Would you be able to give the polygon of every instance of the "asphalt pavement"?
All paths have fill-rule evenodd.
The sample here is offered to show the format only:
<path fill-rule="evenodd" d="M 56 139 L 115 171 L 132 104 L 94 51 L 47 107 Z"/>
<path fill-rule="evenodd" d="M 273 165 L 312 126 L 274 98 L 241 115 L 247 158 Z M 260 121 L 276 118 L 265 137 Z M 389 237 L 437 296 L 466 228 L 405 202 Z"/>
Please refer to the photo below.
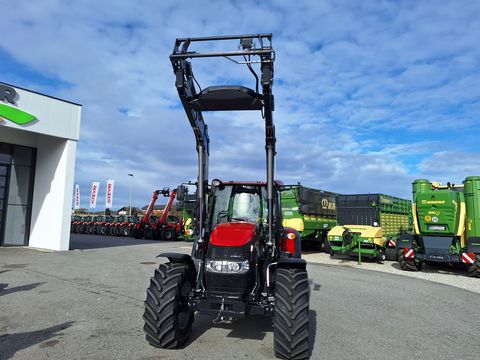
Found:
<path fill-rule="evenodd" d="M 211 317 L 196 316 L 192 336 L 184 348 L 177 350 L 164 350 L 151 347 L 144 339 L 142 314 L 146 288 L 155 267 L 162 260 L 154 257 L 162 251 L 177 251 L 189 253 L 191 245 L 183 242 L 159 242 L 80 235 L 73 235 L 71 252 L 43 252 L 22 248 L 0 248 L 0 359 L 248 359 L 274 359 L 271 320 L 258 317 L 213 326 Z M 467 359 L 477 359 L 480 352 L 480 296 L 473 292 L 421 279 L 349 267 L 309 263 L 308 267 L 311 289 L 310 307 L 311 359 Z"/>

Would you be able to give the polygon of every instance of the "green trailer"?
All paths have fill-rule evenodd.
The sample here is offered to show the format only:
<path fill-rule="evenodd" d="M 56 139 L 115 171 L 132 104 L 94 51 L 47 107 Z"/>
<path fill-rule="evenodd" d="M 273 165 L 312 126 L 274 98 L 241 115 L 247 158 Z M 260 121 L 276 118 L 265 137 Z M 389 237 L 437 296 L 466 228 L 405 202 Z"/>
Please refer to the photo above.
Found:
<path fill-rule="evenodd" d="M 303 247 L 311 246 L 319 251 L 326 240 L 328 231 L 337 225 L 336 216 L 336 198 L 338 194 L 321 190 L 309 188 L 299 185 L 293 185 L 291 186 L 284 186 L 281 191 L 281 203 L 283 218 L 283 226 L 295 228 L 300 233 Z"/>
<path fill-rule="evenodd" d="M 396 242 L 400 234 L 411 231 L 412 227 L 411 210 L 411 201 L 404 199 L 384 194 L 350 194 L 348 195 L 339 195 L 337 205 L 337 220 L 339 225 L 354 225 L 377 226 L 381 227 L 387 242 L 385 248 L 386 260 L 396 260 Z"/>
<path fill-rule="evenodd" d="M 466 178 L 462 185 L 448 184 L 444 186 L 438 183 L 423 179 L 415 180 L 413 184 L 413 200 L 412 209 L 414 229 L 414 233 L 402 235 L 397 242 L 398 259 L 400 266 L 403 270 L 416 271 L 420 270 L 424 261 L 450 263 L 465 263 L 468 267 L 469 276 L 480 277 L 480 176 L 471 176 Z"/>

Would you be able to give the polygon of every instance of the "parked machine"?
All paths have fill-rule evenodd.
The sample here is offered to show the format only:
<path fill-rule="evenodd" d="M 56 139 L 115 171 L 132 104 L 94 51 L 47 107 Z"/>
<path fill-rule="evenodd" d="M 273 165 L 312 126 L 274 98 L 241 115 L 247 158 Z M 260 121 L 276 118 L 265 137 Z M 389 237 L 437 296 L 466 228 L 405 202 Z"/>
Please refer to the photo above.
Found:
<path fill-rule="evenodd" d="M 423 179 L 415 180 L 413 184 L 413 200 L 412 209 L 414 228 L 414 234 L 403 234 L 397 242 L 398 256 L 398 261 L 402 270 L 415 271 L 420 270 L 424 261 L 450 263 L 465 263 L 468 267 L 468 275 L 475 277 L 480 277 L 480 176 L 470 176 L 465 179 L 462 185 L 448 183 L 445 187 L 438 183 Z"/>
<path fill-rule="evenodd" d="M 272 116 L 274 104 L 272 91 L 274 54 L 271 34 L 177 39 L 170 59 L 176 76 L 176 88 L 195 135 L 198 157 L 197 206 L 192 256 L 178 253 L 163 253 L 158 256 L 169 259 L 155 270 L 147 291 L 144 314 L 146 339 L 151 345 L 163 348 L 175 348 L 183 345 L 190 335 L 195 311 L 216 316 L 215 323 L 230 318 L 239 318 L 252 314 L 273 316 L 274 350 L 278 357 L 290 359 L 303 359 L 309 357 L 309 293 L 306 261 L 301 259 L 300 236 L 296 230 L 283 227 L 279 197 L 280 184 L 274 181 L 275 133 Z M 266 166 L 267 182 L 240 182 L 213 180 L 209 187 L 208 180 L 209 138 L 202 111 L 258 110 L 262 113 L 265 123 Z M 197 92 L 190 58 L 221 57 L 246 65 L 256 79 L 255 90 L 240 86 L 212 86 Z M 240 41 L 238 48 L 232 51 L 208 53 L 189 51 L 190 45 L 209 44 L 218 49 L 218 44 L 233 40 Z M 260 77 L 254 70 L 255 63 L 260 65 Z"/>
<path fill-rule="evenodd" d="M 157 239 L 174 240 L 178 236 L 177 233 L 181 231 L 181 225 L 176 226 L 178 222 L 168 221 L 168 216 L 172 205 L 177 193 L 176 190 L 170 191 L 169 187 L 163 189 L 154 191 L 151 201 L 142 220 L 136 224 L 132 235 L 137 239 L 145 238 L 152 239 Z M 151 215 L 159 195 L 162 195 L 169 198 L 161 217 L 152 221 Z"/>
<path fill-rule="evenodd" d="M 336 197 L 339 195 L 334 193 L 305 187 L 301 185 L 282 186 L 281 195 L 281 203 L 283 218 L 283 225 L 289 227 L 295 228 L 301 234 L 302 244 L 302 248 L 311 248 L 320 250 L 323 245 L 327 247 L 326 251 L 329 252 L 327 238 L 327 232 L 337 225 L 336 216 Z"/>
<path fill-rule="evenodd" d="M 337 217 L 338 225 L 344 225 L 348 227 L 354 225 L 378 226 L 383 229 L 383 233 L 388 241 L 385 247 L 385 255 L 387 260 L 396 260 L 396 242 L 401 233 L 405 233 L 412 229 L 411 220 L 411 201 L 383 194 L 351 194 L 349 195 L 339 195 L 337 205 Z"/>
<path fill-rule="evenodd" d="M 358 256 L 359 259 L 364 258 L 376 259 L 379 263 L 385 261 L 385 249 L 387 245 L 387 239 L 385 238 L 383 229 L 379 227 L 359 225 L 346 225 L 344 226 L 336 226 L 328 232 L 328 238 L 330 253 L 331 257 L 337 254 L 346 254 L 352 256 Z"/>

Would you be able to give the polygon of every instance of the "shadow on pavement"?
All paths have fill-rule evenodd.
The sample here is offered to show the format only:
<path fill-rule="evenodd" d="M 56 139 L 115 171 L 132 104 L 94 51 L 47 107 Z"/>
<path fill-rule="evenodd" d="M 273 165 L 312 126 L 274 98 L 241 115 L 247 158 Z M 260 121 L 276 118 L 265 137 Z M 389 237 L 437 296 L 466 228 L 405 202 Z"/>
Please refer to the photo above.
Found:
<path fill-rule="evenodd" d="M 81 250 L 94 249 L 114 247 L 126 246 L 139 245 L 154 244 L 156 242 L 152 240 L 140 240 L 132 238 L 111 236 L 88 235 L 78 234 L 71 234 L 70 241 L 70 250 Z"/>
<path fill-rule="evenodd" d="M 8 359 L 14 356 L 16 352 L 27 348 L 51 338 L 60 335 L 58 333 L 68 328 L 75 323 L 71 321 L 40 330 L 28 332 L 10 334 L 0 335 L 0 359 Z"/>
<path fill-rule="evenodd" d="M 317 323 L 317 316 L 316 311 L 312 310 L 309 310 L 309 343 L 310 351 L 308 357 L 309 358 L 312 356 L 315 344 L 316 335 Z"/>
<path fill-rule="evenodd" d="M 185 347 L 189 346 L 193 342 L 209 329 L 215 327 L 230 330 L 230 331 L 226 336 L 240 339 L 263 340 L 268 332 L 273 331 L 272 318 L 260 316 L 250 316 L 243 319 L 235 319 L 231 321 L 213 324 L 214 317 L 203 315 L 197 315 L 195 317 L 195 321 L 192 329 L 192 333 Z"/>
<path fill-rule="evenodd" d="M 2 283 L 0 283 L 0 296 L 2 296 L 17 292 L 26 291 L 32 290 L 33 289 L 41 285 L 45 284 L 45 282 L 41 282 L 37 283 L 34 283 L 11 288 L 8 288 L 8 284 Z"/>
<path fill-rule="evenodd" d="M 427 263 L 424 263 L 420 272 L 429 273 L 447 274 L 449 275 L 466 277 L 468 276 L 466 267 L 462 264 L 456 263 L 451 264 L 445 263 L 438 263 L 431 262 Z M 401 270 L 399 263 L 391 263 L 391 267 L 396 269 Z"/>

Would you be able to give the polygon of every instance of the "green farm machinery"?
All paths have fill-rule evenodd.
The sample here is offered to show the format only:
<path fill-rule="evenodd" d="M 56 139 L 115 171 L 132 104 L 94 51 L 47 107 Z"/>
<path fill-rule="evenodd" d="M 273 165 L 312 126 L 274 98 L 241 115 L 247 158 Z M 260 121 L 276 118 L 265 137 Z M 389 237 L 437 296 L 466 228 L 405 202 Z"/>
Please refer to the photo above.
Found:
<path fill-rule="evenodd" d="M 396 243 L 399 236 L 411 230 L 411 201 L 388 195 L 382 194 L 353 194 L 349 195 L 339 195 L 337 203 L 337 220 L 339 225 L 349 226 L 354 225 L 361 225 L 379 227 L 383 228 L 383 235 L 387 240 L 384 251 L 387 260 L 396 260 L 397 256 Z"/>
<path fill-rule="evenodd" d="M 337 225 L 336 214 L 336 200 L 337 194 L 335 193 L 309 188 L 299 185 L 293 185 L 291 186 L 283 186 L 281 192 L 281 203 L 283 218 L 283 226 L 287 227 L 291 227 L 299 231 L 302 241 L 302 246 L 305 250 L 308 246 L 320 250 L 322 245 L 329 246 L 326 240 L 328 231 Z"/>
<path fill-rule="evenodd" d="M 384 230 L 380 227 L 360 225 L 346 225 L 344 226 L 336 226 L 328 232 L 328 239 L 330 250 L 330 255 L 333 256 L 336 254 L 343 254 L 353 256 L 358 256 L 359 262 L 360 264 L 362 258 L 376 259 L 379 262 L 383 262 L 385 259 L 384 249 L 385 251 L 387 240 L 384 235 Z"/>
<path fill-rule="evenodd" d="M 397 242 L 398 260 L 402 270 L 417 271 L 421 269 L 423 262 L 452 263 L 464 263 L 468 268 L 468 275 L 475 277 L 480 277 L 480 176 L 470 176 L 465 179 L 462 185 L 458 185 L 451 183 L 444 185 L 424 179 L 415 180 L 413 184 L 413 200 L 412 209 L 414 229 L 414 234 L 403 234 Z"/>

